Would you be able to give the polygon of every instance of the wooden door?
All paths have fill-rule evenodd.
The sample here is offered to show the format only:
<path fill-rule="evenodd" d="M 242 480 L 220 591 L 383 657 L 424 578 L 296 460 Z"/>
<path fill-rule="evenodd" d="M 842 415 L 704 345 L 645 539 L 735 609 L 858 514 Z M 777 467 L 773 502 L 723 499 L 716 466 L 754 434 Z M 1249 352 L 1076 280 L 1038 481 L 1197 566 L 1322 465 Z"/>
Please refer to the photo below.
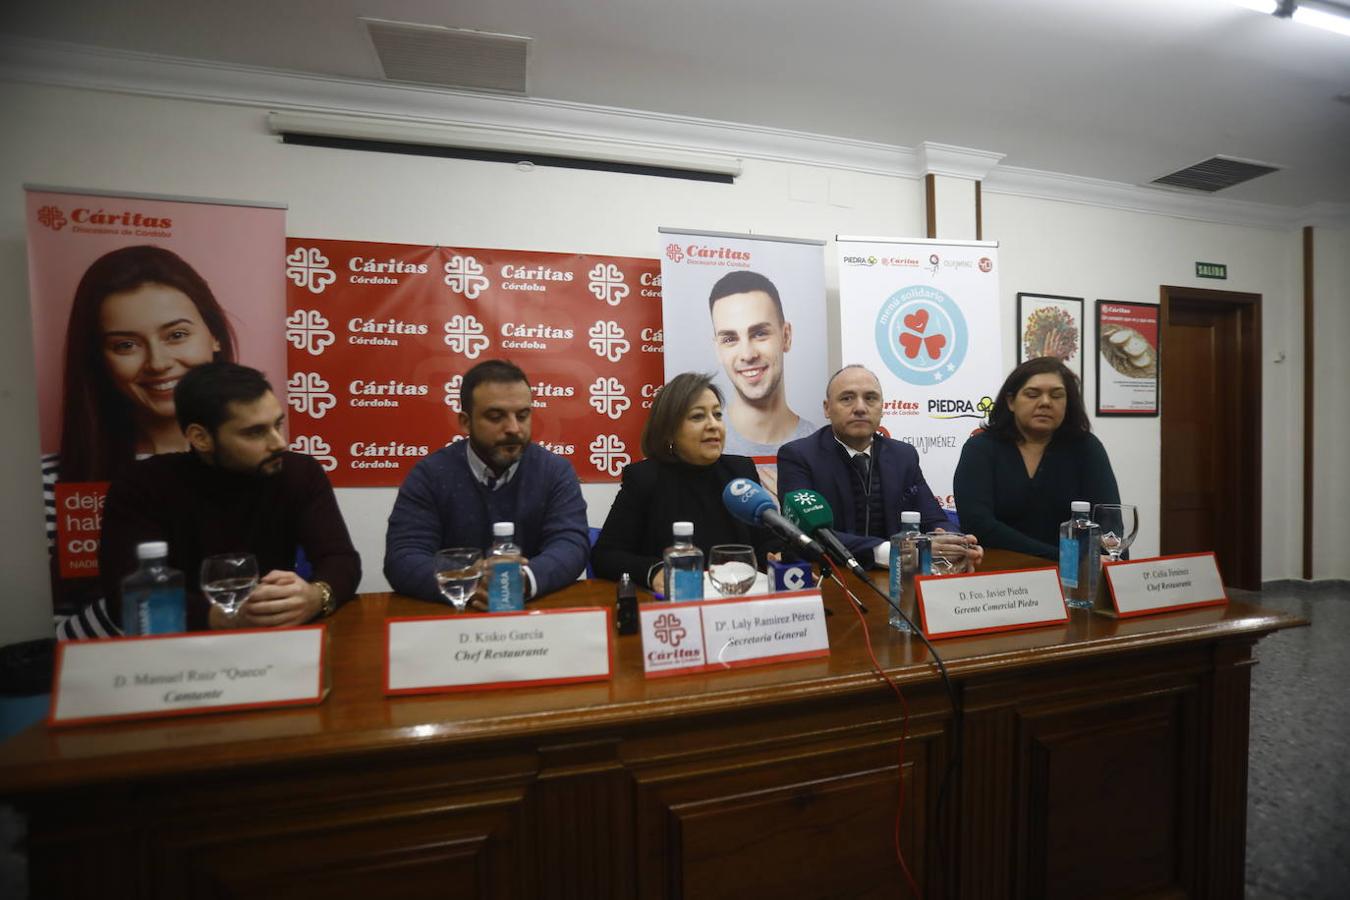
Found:
<path fill-rule="evenodd" d="M 1163 555 L 1214 550 L 1226 584 L 1257 590 L 1260 585 L 1260 433 L 1261 411 L 1259 326 L 1260 296 L 1166 286 L 1162 290 L 1163 339 L 1161 353 L 1161 550 Z"/>

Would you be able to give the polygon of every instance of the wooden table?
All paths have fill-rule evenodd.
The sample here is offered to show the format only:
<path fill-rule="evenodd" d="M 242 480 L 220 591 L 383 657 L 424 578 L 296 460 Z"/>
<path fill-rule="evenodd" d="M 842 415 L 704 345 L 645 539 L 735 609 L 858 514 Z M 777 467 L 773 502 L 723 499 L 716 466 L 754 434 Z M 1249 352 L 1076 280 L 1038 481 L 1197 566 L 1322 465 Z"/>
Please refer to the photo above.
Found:
<path fill-rule="evenodd" d="M 332 620 L 333 691 L 320 707 L 52 730 L 38 725 L 0 747 L 0 792 L 28 812 L 33 897 L 572 897 L 905 897 L 892 845 L 900 719 L 897 699 L 870 668 L 859 620 L 830 585 L 829 658 L 646 681 L 636 635 L 616 640 L 615 677 L 609 682 L 392 699 L 382 697 L 383 625 L 386 616 L 437 613 L 443 608 L 388 594 L 365 595 Z M 938 642 L 958 696 L 957 717 L 924 645 L 887 629 L 884 604 L 861 590 L 877 658 L 904 690 L 910 711 L 903 775 L 905 798 L 902 845 L 913 875 L 929 897 L 1098 897 L 1124 895 L 1240 897 L 1243 889 L 1249 689 L 1253 646 L 1264 634 L 1305 622 L 1244 603 L 1121 621 L 1074 610 L 1067 626 Z M 540 601 L 546 607 L 612 603 L 613 584 L 592 581 Z M 1044 561 L 991 551 L 985 569 L 1045 565 Z M 961 770 L 940 805 L 938 795 L 959 735 Z"/>

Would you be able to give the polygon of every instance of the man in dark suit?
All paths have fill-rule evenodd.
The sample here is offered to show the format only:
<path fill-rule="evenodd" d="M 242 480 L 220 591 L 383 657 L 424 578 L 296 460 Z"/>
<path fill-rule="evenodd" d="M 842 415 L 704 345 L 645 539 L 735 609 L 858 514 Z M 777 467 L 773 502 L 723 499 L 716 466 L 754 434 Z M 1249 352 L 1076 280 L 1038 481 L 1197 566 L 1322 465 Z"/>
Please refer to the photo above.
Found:
<path fill-rule="evenodd" d="M 922 529 L 929 531 L 946 527 L 949 521 L 924 479 L 915 447 L 876 433 L 882 417 L 883 397 L 878 378 L 860 365 L 849 365 L 836 372 L 827 384 L 824 412 L 830 423 L 809 436 L 785 444 L 778 451 L 778 491 L 781 499 L 793 490 L 810 489 L 822 494 L 833 509 L 835 534 L 863 565 L 887 566 L 889 559 L 889 537 L 899 531 L 901 511 L 918 510 Z M 983 556 L 973 536 L 965 536 L 975 563 Z"/>

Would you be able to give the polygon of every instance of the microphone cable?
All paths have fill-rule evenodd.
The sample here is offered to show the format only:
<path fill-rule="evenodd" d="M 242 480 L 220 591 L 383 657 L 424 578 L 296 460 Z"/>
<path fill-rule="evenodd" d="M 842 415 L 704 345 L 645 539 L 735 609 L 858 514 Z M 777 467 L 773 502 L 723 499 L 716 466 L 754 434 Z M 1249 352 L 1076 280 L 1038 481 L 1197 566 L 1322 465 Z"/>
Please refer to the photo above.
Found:
<path fill-rule="evenodd" d="M 910 712 L 907 701 L 900 688 L 880 665 L 873 650 L 869 627 L 863 615 L 862 605 L 844 582 L 840 568 L 831 557 L 825 556 L 826 560 L 836 582 L 840 585 L 854 610 L 862 627 L 865 645 L 875 671 L 892 689 L 901 704 L 901 735 L 899 743 L 897 776 L 898 794 L 893 836 L 895 854 L 912 896 L 916 898 L 922 896 L 918 889 L 904 857 L 901 845 L 901 826 L 904 801 L 903 770 Z"/>
<path fill-rule="evenodd" d="M 911 633 L 919 638 L 927 649 L 938 669 L 952 709 L 952 751 L 938 792 L 934 834 L 938 845 L 940 858 L 947 856 L 942 826 L 945 818 L 945 800 L 949 789 L 955 790 L 954 784 L 960 776 L 963 748 L 963 709 L 951 681 L 944 661 L 927 637 L 890 597 L 888 592 L 880 590 L 869 578 L 859 580 L 885 601 L 910 627 Z M 955 868 L 949 865 L 949 871 L 944 876 L 950 875 Z M 952 885 L 948 885 L 946 893 L 950 893 Z"/>

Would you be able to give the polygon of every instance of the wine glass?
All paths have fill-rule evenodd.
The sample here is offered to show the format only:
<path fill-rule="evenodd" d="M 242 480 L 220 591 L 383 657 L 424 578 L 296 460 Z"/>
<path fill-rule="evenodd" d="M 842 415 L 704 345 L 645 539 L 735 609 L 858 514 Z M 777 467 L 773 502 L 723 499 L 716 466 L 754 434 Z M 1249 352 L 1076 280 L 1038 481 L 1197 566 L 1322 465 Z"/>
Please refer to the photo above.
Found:
<path fill-rule="evenodd" d="M 1102 548 L 1108 555 L 1110 562 L 1118 561 L 1134 540 L 1138 529 L 1138 518 L 1136 506 L 1124 504 L 1097 504 L 1093 510 L 1093 521 L 1100 527 L 1100 541 Z"/>
<path fill-rule="evenodd" d="M 931 574 L 939 576 L 954 574 L 966 571 L 968 567 L 968 549 L 962 533 L 954 531 L 935 531 L 927 534 L 930 546 L 930 564 Z"/>
<path fill-rule="evenodd" d="M 435 554 L 435 576 L 438 588 L 444 597 L 453 605 L 457 612 L 463 612 L 476 589 L 482 573 L 481 559 L 483 554 L 478 548 L 468 547 L 441 549 Z"/>
<path fill-rule="evenodd" d="M 202 561 L 200 569 L 200 583 L 202 591 L 210 602 L 228 616 L 233 617 L 257 585 L 259 578 L 258 564 L 254 555 L 249 553 L 227 553 L 208 556 Z"/>
<path fill-rule="evenodd" d="M 753 546 L 739 544 L 724 544 L 710 547 L 708 574 L 713 586 L 724 596 L 737 596 L 747 593 L 755 582 L 757 576 L 756 559 Z"/>

